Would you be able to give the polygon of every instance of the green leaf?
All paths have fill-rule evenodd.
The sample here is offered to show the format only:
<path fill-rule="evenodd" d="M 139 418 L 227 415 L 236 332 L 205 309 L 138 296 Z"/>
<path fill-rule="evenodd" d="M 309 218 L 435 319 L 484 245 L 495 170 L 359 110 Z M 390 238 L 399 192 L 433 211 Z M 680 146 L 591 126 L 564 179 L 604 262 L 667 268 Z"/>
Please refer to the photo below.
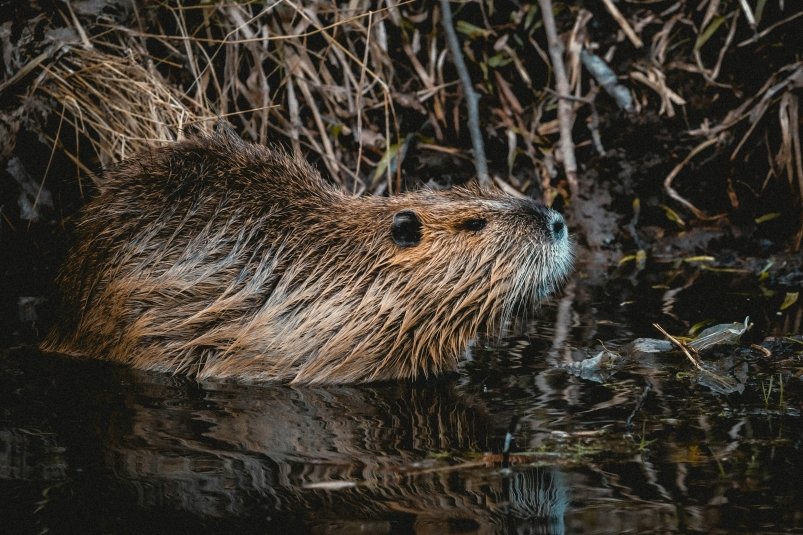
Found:
<path fill-rule="evenodd" d="M 781 311 L 785 310 L 790 307 L 795 303 L 796 303 L 799 297 L 799 292 L 787 292 L 785 296 L 784 300 L 780 307 Z"/>
<path fill-rule="evenodd" d="M 707 255 L 700 255 L 684 258 L 683 261 L 687 263 L 712 262 L 716 261 L 715 257 Z"/>
<path fill-rule="evenodd" d="M 645 250 L 639 249 L 636 254 L 635 258 L 637 266 L 640 270 L 644 268 L 647 258 L 647 254 Z"/>
<path fill-rule="evenodd" d="M 704 328 L 714 322 L 710 319 L 706 319 L 695 324 L 689 329 L 688 335 L 691 337 L 696 337 L 699 332 Z"/>
<path fill-rule="evenodd" d="M 372 186 L 378 184 L 389 165 L 399 152 L 400 144 L 394 144 L 390 145 L 382 157 L 375 170 L 372 180 Z"/>
<path fill-rule="evenodd" d="M 456 24 L 456 28 L 458 32 L 465 34 L 470 38 L 483 37 L 488 37 L 492 33 L 491 31 L 474 25 L 463 20 L 459 20 Z"/>
<path fill-rule="evenodd" d="M 755 11 L 754 16 L 756 23 L 757 27 L 760 23 L 763 15 L 764 7 L 765 9 L 766 0 L 758 0 Z"/>
<path fill-rule="evenodd" d="M 493 56 L 488 59 L 488 66 L 492 67 L 492 68 L 504 66 L 511 63 L 512 59 L 507 55 L 503 53 L 500 53 Z"/>
<path fill-rule="evenodd" d="M 534 5 L 530 5 L 527 14 L 525 18 L 524 25 L 525 30 L 532 29 L 534 21 L 536 21 L 536 17 L 539 13 L 539 11 Z"/>
<path fill-rule="evenodd" d="M 723 16 L 718 16 L 713 19 L 708 26 L 698 37 L 695 43 L 694 47 L 694 51 L 697 52 L 717 30 L 723 23 L 727 18 Z"/>
<path fill-rule="evenodd" d="M 761 224 L 765 222 L 770 221 L 777 218 L 781 216 L 781 214 L 777 212 L 772 212 L 765 214 L 754 219 L 754 220 L 757 224 Z"/>
<path fill-rule="evenodd" d="M 681 228 L 685 228 L 685 223 L 681 217 L 674 210 L 668 206 L 664 205 L 660 205 L 664 212 L 667 218 Z"/>
<path fill-rule="evenodd" d="M 635 262 L 639 269 L 643 269 L 647 259 L 647 253 L 643 249 L 639 249 L 636 253 L 624 256 L 617 262 L 619 266 L 629 262 Z"/>

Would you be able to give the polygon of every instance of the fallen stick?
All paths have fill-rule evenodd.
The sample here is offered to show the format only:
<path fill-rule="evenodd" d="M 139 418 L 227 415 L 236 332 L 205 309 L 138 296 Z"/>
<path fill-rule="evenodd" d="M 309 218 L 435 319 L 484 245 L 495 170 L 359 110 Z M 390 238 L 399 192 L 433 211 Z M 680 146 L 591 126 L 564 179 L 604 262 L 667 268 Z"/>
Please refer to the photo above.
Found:
<path fill-rule="evenodd" d="M 621 13 L 615 5 L 612 0 L 603 0 L 603 3 L 611 15 L 623 31 L 626 36 L 636 48 L 643 48 L 643 43 L 624 16 Z"/>

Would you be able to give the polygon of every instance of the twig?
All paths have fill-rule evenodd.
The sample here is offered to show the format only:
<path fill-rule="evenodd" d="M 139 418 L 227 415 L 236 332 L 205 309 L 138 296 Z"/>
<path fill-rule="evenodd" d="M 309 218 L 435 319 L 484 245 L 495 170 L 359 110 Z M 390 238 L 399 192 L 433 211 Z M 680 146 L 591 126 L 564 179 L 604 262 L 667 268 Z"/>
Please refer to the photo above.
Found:
<path fill-rule="evenodd" d="M 520 192 L 507 182 L 501 178 L 495 176 L 493 179 L 496 186 L 504 192 L 511 196 L 521 198 L 528 198 L 526 195 Z"/>
<path fill-rule="evenodd" d="M 35 214 L 40 197 L 43 190 L 46 179 L 49 173 L 55 152 L 59 141 L 63 123 L 65 117 L 66 105 L 62 103 L 62 109 L 57 129 L 46 168 L 35 197 L 31 210 Z M 29 220 L 29 229 L 32 222 L 33 222 L 33 218 Z"/>
<path fill-rule="evenodd" d="M 596 86 L 592 91 L 592 97 L 589 98 L 589 103 L 591 112 L 588 124 L 592 137 L 592 141 L 598 154 L 604 156 L 605 152 L 604 146 L 603 146 L 599 129 L 600 120 L 599 119 L 599 115 L 595 103 L 595 96 L 598 89 Z"/>
<path fill-rule="evenodd" d="M 578 191 L 577 176 L 577 166 L 571 132 L 573 120 L 572 106 L 565 97 L 571 95 L 562 55 L 563 47 L 558 38 L 556 30 L 551 0 L 538 0 L 542 15 L 549 48 L 549 53 L 553 66 L 556 83 L 556 89 L 561 98 L 558 99 L 558 115 L 560 131 L 560 147 L 567 179 L 573 198 Z"/>
<path fill-rule="evenodd" d="M 657 323 L 652 325 L 681 350 L 687 358 L 701 374 L 706 380 L 707 386 L 720 393 L 730 393 L 736 391 L 738 387 L 738 383 L 730 377 L 720 375 L 703 367 L 700 362 L 699 354 L 695 348 L 691 347 L 683 342 L 672 336 Z"/>
<path fill-rule="evenodd" d="M 543 90 L 548 93 L 554 96 L 558 99 L 564 99 L 569 101 L 581 104 L 591 104 L 591 100 L 587 97 L 576 96 L 572 95 L 565 95 L 561 94 L 557 91 L 547 87 Z"/>
<path fill-rule="evenodd" d="M 484 148 L 484 144 L 480 128 L 478 106 L 478 96 L 474 90 L 453 24 L 451 8 L 448 0 L 440 0 L 442 15 L 441 21 L 445 32 L 454 63 L 460 78 L 466 98 L 468 117 L 468 126 L 472 142 L 475 160 L 475 166 L 479 183 L 483 185 L 488 185 L 492 183 L 488 172 L 487 161 Z"/>
<path fill-rule="evenodd" d="M 764 347 L 757 344 L 750 344 L 751 348 L 762 353 L 764 357 L 768 359 L 772 357 L 772 351 L 767 348 Z"/>
<path fill-rule="evenodd" d="M 636 34 L 628 22 L 611 0 L 603 0 L 604 5 L 611 15 L 619 25 L 627 37 L 636 48 L 641 48 L 644 44 Z"/>
<path fill-rule="evenodd" d="M 359 85 L 355 88 L 356 98 L 355 107 L 357 114 L 357 122 L 356 135 L 358 143 L 358 148 L 356 162 L 355 176 L 359 177 L 363 151 L 363 112 L 362 107 L 363 89 L 365 81 L 365 74 L 370 48 L 370 43 L 372 28 L 373 12 L 369 12 L 368 24 L 366 34 L 366 40 L 364 53 L 360 69 Z M 390 139 L 386 139 L 386 145 L 390 143 Z"/>
<path fill-rule="evenodd" d="M 59 47 L 57 46 L 50 46 L 43 52 L 36 57 L 21 68 L 13 75 L 6 80 L 0 83 L 0 93 L 4 92 L 7 88 L 12 86 L 18 82 L 30 73 L 46 60 L 47 60 L 58 51 Z"/>
<path fill-rule="evenodd" d="M 73 24 L 76 30 L 79 35 L 83 47 L 87 49 L 92 49 L 93 46 L 84 29 L 82 25 L 81 25 L 72 8 L 69 0 L 67 0 L 65 3 L 70 15 Z"/>
<path fill-rule="evenodd" d="M 749 5 L 746 0 L 739 0 L 739 3 L 751 29 L 755 31 L 756 27 L 756 22 L 755 17 Z"/>
<path fill-rule="evenodd" d="M 799 12 L 768 27 L 762 31 L 752 37 L 745 40 L 737 44 L 737 47 L 742 47 L 752 43 L 756 42 L 763 37 L 778 27 L 791 21 L 802 16 L 803 16 L 803 12 Z"/>
<path fill-rule="evenodd" d="M 683 197 L 671 186 L 674 179 L 687 164 L 698 154 L 708 147 L 716 143 L 718 138 L 713 137 L 696 146 L 679 164 L 677 164 L 664 180 L 664 188 L 669 196 L 690 210 L 698 219 L 705 220 L 714 220 L 722 218 L 725 214 L 714 216 L 708 216 L 694 205 Z"/>
<path fill-rule="evenodd" d="M 667 338 L 679 348 L 685 355 L 688 359 L 699 371 L 706 372 L 705 368 L 703 368 L 699 362 L 699 359 L 695 358 L 691 353 L 687 345 L 677 339 L 671 335 L 657 323 L 653 323 L 653 326 L 663 334 Z"/>

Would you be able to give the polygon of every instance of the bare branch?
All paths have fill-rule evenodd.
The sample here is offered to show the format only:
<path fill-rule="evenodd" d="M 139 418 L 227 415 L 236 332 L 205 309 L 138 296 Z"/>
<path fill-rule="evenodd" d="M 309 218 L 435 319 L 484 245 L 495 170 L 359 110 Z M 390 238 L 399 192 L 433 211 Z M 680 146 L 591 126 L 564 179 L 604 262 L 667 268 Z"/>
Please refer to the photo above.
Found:
<path fill-rule="evenodd" d="M 556 89 L 559 96 L 558 103 L 558 115 L 560 131 L 560 147 L 567 179 L 573 198 L 578 191 L 577 176 L 577 167 L 572 136 L 573 112 L 571 104 L 568 99 L 571 95 L 563 59 L 563 46 L 557 36 L 551 0 L 538 0 L 541 10 L 549 48 L 549 53 L 555 75 Z"/>
<path fill-rule="evenodd" d="M 478 106 L 479 97 L 474 90 L 453 24 L 451 8 L 448 0 L 441 0 L 442 16 L 441 22 L 446 34 L 448 44 L 453 57 L 453 61 L 458 72 L 466 98 L 468 115 L 468 125 L 473 147 L 476 172 L 480 184 L 487 185 L 492 184 L 488 169 L 483 140 L 480 128 Z"/>

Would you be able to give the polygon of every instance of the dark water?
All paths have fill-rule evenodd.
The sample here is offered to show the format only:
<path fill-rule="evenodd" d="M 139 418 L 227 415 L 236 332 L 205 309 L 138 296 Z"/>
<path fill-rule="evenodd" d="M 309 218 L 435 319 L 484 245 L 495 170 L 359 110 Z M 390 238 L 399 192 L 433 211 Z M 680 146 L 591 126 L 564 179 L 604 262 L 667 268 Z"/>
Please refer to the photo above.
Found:
<path fill-rule="evenodd" d="M 778 310 L 786 292 L 782 282 L 770 287 L 755 277 L 675 267 L 599 285 L 579 274 L 563 297 L 547 304 L 521 337 L 511 338 L 494 351 L 480 344 L 458 374 L 435 381 L 362 387 L 310 388 L 204 383 L 101 364 L 45 356 L 26 346 L 0 352 L 0 530 L 7 533 L 218 533 L 222 532 L 401 533 L 742 533 L 803 532 L 803 436 L 800 343 L 778 340 L 770 358 L 748 346 L 770 335 L 797 334 L 801 311 L 799 304 Z M 719 368 L 743 382 L 743 391 L 724 396 L 697 382 L 683 356 L 670 355 L 629 366 L 603 383 L 577 378 L 558 367 L 600 347 L 642 336 L 660 337 L 650 323 L 657 321 L 671 332 L 683 335 L 694 322 L 739 322 L 749 314 L 756 324 L 741 345 L 713 355 Z M 503 454 L 507 432 L 513 439 L 507 456 Z"/>

